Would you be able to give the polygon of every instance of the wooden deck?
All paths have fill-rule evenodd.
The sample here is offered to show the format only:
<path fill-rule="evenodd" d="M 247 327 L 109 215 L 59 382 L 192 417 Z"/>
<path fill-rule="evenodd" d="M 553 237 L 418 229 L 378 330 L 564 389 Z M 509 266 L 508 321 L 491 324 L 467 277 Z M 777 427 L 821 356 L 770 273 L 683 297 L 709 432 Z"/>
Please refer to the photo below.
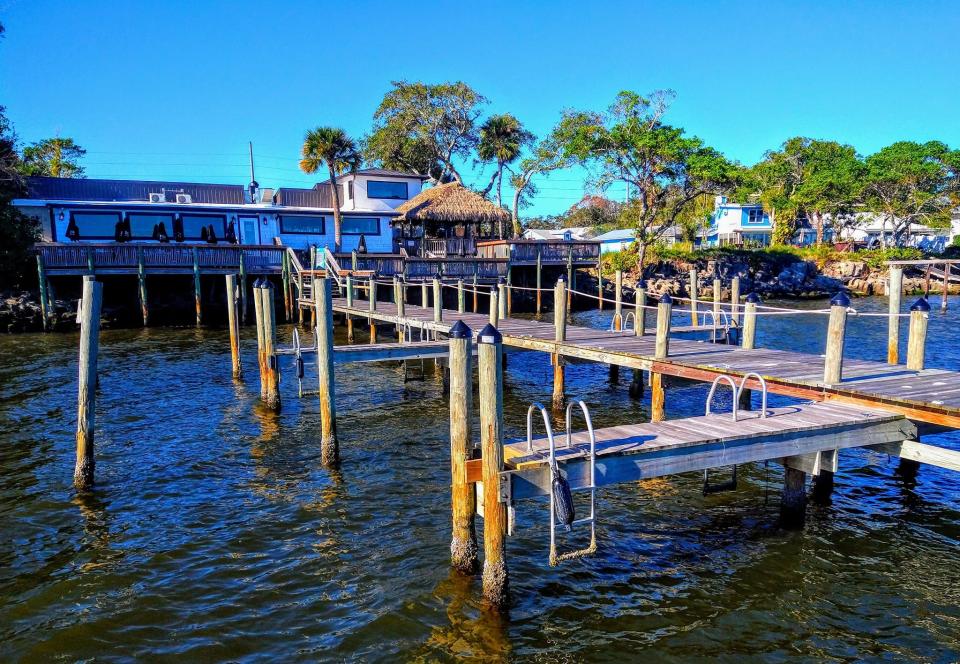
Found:
<path fill-rule="evenodd" d="M 710 382 L 718 375 L 742 376 L 753 371 L 765 378 L 769 392 L 818 401 L 830 401 L 880 409 L 905 416 L 915 421 L 960 429 L 960 372 L 937 369 L 909 370 L 903 365 L 892 366 L 881 362 L 848 359 L 844 361 L 842 382 L 830 385 L 823 384 L 824 357 L 782 350 L 763 349 L 745 350 L 740 347 L 671 338 L 669 358 L 654 359 L 654 335 L 636 337 L 632 331 L 616 333 L 586 327 L 568 326 L 566 342 L 555 342 L 553 324 L 532 320 L 511 318 L 500 321 L 499 329 L 503 335 L 505 345 L 597 362 L 654 371 L 670 376 Z M 487 315 L 444 310 L 442 323 L 433 323 L 433 309 L 407 304 L 403 321 L 398 321 L 395 304 L 378 301 L 376 312 L 368 312 L 368 301 L 355 300 L 353 308 L 347 308 L 345 299 L 337 298 L 333 301 L 335 311 L 392 323 L 402 322 L 444 333 L 460 318 L 477 333 L 488 321 Z M 760 389 L 759 383 L 753 379 L 747 381 L 747 388 Z"/>

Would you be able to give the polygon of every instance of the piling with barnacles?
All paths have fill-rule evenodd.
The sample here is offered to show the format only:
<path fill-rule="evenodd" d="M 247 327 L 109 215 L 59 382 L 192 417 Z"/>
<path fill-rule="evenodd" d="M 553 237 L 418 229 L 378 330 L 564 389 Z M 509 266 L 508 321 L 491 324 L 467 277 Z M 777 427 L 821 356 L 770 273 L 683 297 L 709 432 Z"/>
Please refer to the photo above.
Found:
<path fill-rule="evenodd" d="M 316 331 L 317 341 L 317 354 L 319 407 L 321 419 L 321 462 L 326 465 L 335 465 L 339 460 L 339 448 L 336 429 L 336 415 L 333 352 L 333 316 L 332 287 L 329 278 L 321 278 L 314 281 L 314 303 L 316 311 L 317 327 Z"/>
<path fill-rule="evenodd" d="M 669 340 L 672 312 L 672 299 L 667 293 L 661 297 L 658 307 L 656 326 L 655 359 L 663 359 L 669 356 Z M 657 422 L 665 420 L 665 392 L 662 373 L 657 372 L 651 372 L 651 421 Z"/>
<path fill-rule="evenodd" d="M 74 476 L 74 485 L 79 491 L 91 488 L 94 482 L 95 459 L 94 454 L 95 412 L 100 321 L 100 314 L 102 302 L 102 283 L 98 282 L 91 276 L 84 277 L 80 317 L 81 325 L 81 333 L 79 353 L 78 416 L 76 439 L 76 460 Z"/>
<path fill-rule="evenodd" d="M 473 486 L 467 480 L 467 463 L 471 457 L 473 449 L 471 437 L 470 415 L 472 411 L 472 334 L 470 329 L 462 320 L 455 323 L 449 332 L 449 382 L 452 527 L 451 550 L 451 564 L 458 571 L 465 574 L 474 574 L 478 569 L 478 554 L 475 525 L 476 493 Z"/>
<path fill-rule="evenodd" d="M 226 281 L 226 297 L 230 346 L 231 353 L 232 375 L 234 379 L 238 379 L 242 377 L 242 371 L 239 347 L 239 324 L 237 307 L 236 286 L 236 275 L 228 274 L 225 279 Z"/>

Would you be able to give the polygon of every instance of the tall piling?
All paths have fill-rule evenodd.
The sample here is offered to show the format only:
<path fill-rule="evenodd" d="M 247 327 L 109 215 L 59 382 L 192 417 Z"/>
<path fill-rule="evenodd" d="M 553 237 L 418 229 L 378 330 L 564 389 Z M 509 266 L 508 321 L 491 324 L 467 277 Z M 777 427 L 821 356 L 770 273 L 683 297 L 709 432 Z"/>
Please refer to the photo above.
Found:
<path fill-rule="evenodd" d="M 714 278 L 712 286 L 713 296 L 713 314 L 715 319 L 719 321 L 721 317 L 721 296 L 722 286 L 720 278 Z"/>
<path fill-rule="evenodd" d="M 802 529 L 805 521 L 807 501 L 806 484 L 806 473 L 786 465 L 784 472 L 784 482 L 781 500 L 780 519 L 782 527 L 786 529 Z"/>
<path fill-rule="evenodd" d="M 43 255 L 39 253 L 37 254 L 38 276 L 38 283 L 40 294 L 40 301 L 43 330 L 47 330 L 49 326 L 52 314 L 52 308 L 50 304 L 49 291 L 45 265 Z"/>
<path fill-rule="evenodd" d="M 634 295 L 635 306 L 634 313 L 634 320 L 635 336 L 644 336 L 646 325 L 646 287 L 645 282 L 641 279 L 637 284 L 635 288 Z M 635 368 L 633 372 L 631 384 L 629 390 L 629 395 L 633 398 L 637 399 L 642 398 L 643 392 L 643 369 Z"/>
<path fill-rule="evenodd" d="M 322 278 L 314 281 L 314 291 L 317 326 L 317 354 L 319 407 L 321 419 L 321 462 L 325 465 L 336 465 L 339 461 L 339 448 L 336 427 L 336 415 L 333 349 L 334 344 L 332 286 L 329 278 Z"/>
<path fill-rule="evenodd" d="M 239 324 L 237 308 L 237 300 L 236 275 L 229 274 L 225 276 L 226 286 L 226 298 L 230 347 L 231 353 L 232 373 L 233 379 L 240 379 L 242 375 L 241 359 L 239 349 Z"/>
<path fill-rule="evenodd" d="M 442 322 L 442 300 L 443 302 L 440 278 L 439 274 L 433 278 L 433 298 L 434 322 L 438 323 Z"/>
<path fill-rule="evenodd" d="M 538 316 L 541 314 L 542 306 L 542 251 L 539 244 L 537 248 L 536 265 L 536 303 L 535 312 Z"/>
<path fill-rule="evenodd" d="M 755 345 L 757 312 L 757 305 L 761 302 L 759 297 L 756 293 L 752 292 L 745 299 L 743 318 L 743 323 L 741 343 L 741 348 L 748 350 L 754 349 Z M 752 394 L 751 390 L 745 388 L 740 391 L 739 401 L 738 405 L 741 410 L 750 410 L 752 406 Z"/>
<path fill-rule="evenodd" d="M 149 324 L 149 308 L 147 295 L 146 274 L 144 256 L 144 251 L 142 246 L 137 246 L 138 276 L 138 290 L 143 324 L 146 328 Z"/>
<path fill-rule="evenodd" d="M 473 486 L 467 480 L 467 463 L 471 457 L 473 449 L 470 421 L 472 410 L 472 331 L 461 319 L 455 323 L 449 332 L 449 376 L 451 487 L 452 521 L 451 564 L 459 573 L 474 574 L 478 569 L 478 554 L 474 516 L 476 511 L 476 493 Z"/>
<path fill-rule="evenodd" d="M 900 320 L 899 316 L 901 307 L 903 269 L 898 266 L 890 266 L 889 270 L 888 291 L 888 305 L 889 309 L 888 328 L 888 337 L 887 360 L 888 364 L 895 365 L 899 363 L 899 336 Z"/>
<path fill-rule="evenodd" d="M 928 301 L 924 298 L 919 298 L 910 308 L 910 317 L 908 337 L 907 360 L 907 369 L 918 371 L 924 369 L 925 357 L 925 345 L 930 307 Z"/>
<path fill-rule="evenodd" d="M 478 336 L 479 388 L 484 520 L 484 559 L 482 581 L 484 599 L 489 606 L 498 610 L 506 607 L 508 600 L 508 572 L 505 556 L 505 542 L 507 519 L 506 504 L 500 501 L 500 474 L 503 469 L 503 392 L 502 369 L 502 335 L 493 325 L 486 325 Z"/>
<path fill-rule="evenodd" d="M 696 268 L 691 268 L 689 271 L 689 285 L 690 307 L 691 324 L 695 327 L 699 327 L 698 310 L 698 273 Z"/>
<path fill-rule="evenodd" d="M 464 282 L 461 277 L 457 282 L 457 305 L 458 313 L 462 314 L 465 313 L 465 303 Z"/>
<path fill-rule="evenodd" d="M 497 285 L 498 307 L 498 320 L 503 320 L 507 318 L 507 292 L 505 278 L 499 277 Z"/>
<path fill-rule="evenodd" d="M 199 328 L 202 324 L 202 312 L 201 289 L 201 284 L 198 251 L 194 246 L 192 251 L 193 263 L 194 291 L 195 300 L 196 324 Z"/>
<path fill-rule="evenodd" d="M 832 298 L 829 318 L 825 353 L 824 374 L 823 382 L 828 385 L 839 383 L 842 379 L 843 352 L 847 311 L 850 301 L 846 294 L 841 291 Z"/>
<path fill-rule="evenodd" d="M 496 287 L 491 287 L 489 299 L 489 323 L 495 327 L 499 325 L 499 310 L 498 297 Z"/>
<path fill-rule="evenodd" d="M 669 340 L 672 312 L 672 298 L 667 294 L 663 294 L 658 305 L 656 328 L 655 351 L 654 355 L 655 359 L 663 359 L 669 356 Z M 665 391 L 663 383 L 663 375 L 658 372 L 651 372 L 651 421 L 656 422 L 665 420 Z"/>
<path fill-rule="evenodd" d="M 734 325 L 739 325 L 740 321 L 740 279 L 738 276 L 734 276 L 731 280 L 730 292 L 731 300 L 731 317 Z"/>
<path fill-rule="evenodd" d="M 554 291 L 554 315 L 555 341 L 559 344 L 566 340 L 566 308 L 565 303 L 567 299 L 565 283 L 562 278 L 557 281 Z M 559 352 L 551 355 L 554 371 L 554 377 L 552 401 L 553 410 L 559 411 L 563 409 L 565 404 L 565 363 L 563 357 Z"/>
<path fill-rule="evenodd" d="M 263 331 L 265 374 L 266 385 L 263 395 L 265 405 L 278 413 L 281 409 L 281 401 L 279 388 L 280 378 L 278 360 L 276 353 L 276 321 L 274 295 L 274 286 L 264 277 L 260 290 L 261 306 L 261 326 Z"/>
<path fill-rule="evenodd" d="M 81 332 L 79 354 L 79 369 L 76 444 L 76 460 L 74 476 L 74 487 L 79 490 L 86 490 L 92 487 L 94 483 L 95 460 L 94 451 L 95 429 L 95 416 L 100 317 L 102 302 L 102 283 L 95 281 L 93 277 L 85 277 L 83 283 L 81 317 Z"/>
<path fill-rule="evenodd" d="M 368 278 L 368 310 L 371 314 L 377 310 L 377 283 L 373 274 Z M 370 344 L 377 343 L 377 336 L 376 319 L 372 316 L 368 317 L 370 333 Z"/>

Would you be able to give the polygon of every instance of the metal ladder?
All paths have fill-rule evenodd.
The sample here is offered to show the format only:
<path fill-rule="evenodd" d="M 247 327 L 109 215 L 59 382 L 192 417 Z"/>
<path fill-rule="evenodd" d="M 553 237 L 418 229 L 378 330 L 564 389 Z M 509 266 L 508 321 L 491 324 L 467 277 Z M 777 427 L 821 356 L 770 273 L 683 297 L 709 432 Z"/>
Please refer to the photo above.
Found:
<path fill-rule="evenodd" d="M 719 375 L 713 380 L 706 402 L 705 415 L 711 415 L 711 404 L 717 387 L 722 380 L 730 385 L 733 394 L 732 417 L 734 422 L 739 421 L 738 412 L 738 405 L 747 380 L 751 377 L 755 377 L 760 382 L 762 390 L 762 400 L 760 418 L 766 418 L 768 413 L 767 408 L 767 386 L 764 378 L 755 372 L 748 372 L 741 379 L 739 386 L 730 375 Z M 709 481 L 709 469 L 704 469 L 703 490 L 703 496 L 724 491 L 737 489 L 737 465 L 733 465 L 732 478 L 726 482 L 711 485 Z"/>
<path fill-rule="evenodd" d="M 426 375 L 425 360 L 422 359 L 418 360 L 403 360 L 404 379 L 404 383 L 415 381 L 424 381 Z M 409 322 L 404 322 L 404 338 L 407 343 L 413 343 L 412 327 Z M 430 330 L 420 327 L 420 342 L 430 341 Z"/>
<path fill-rule="evenodd" d="M 550 536 L 549 563 L 554 567 L 560 562 L 577 558 L 594 553 L 596 549 L 596 507 L 595 503 L 596 491 L 596 438 L 588 408 L 582 400 L 573 400 L 568 405 L 566 411 L 566 448 L 570 448 L 572 443 L 572 410 L 575 405 L 579 405 L 583 414 L 590 441 L 589 467 L 590 471 L 590 481 L 588 486 L 571 488 L 571 493 L 590 491 L 590 513 L 588 517 L 573 520 L 570 527 L 590 524 L 590 544 L 585 548 L 557 555 L 556 546 L 556 532 L 557 528 L 555 496 L 552 489 L 554 480 L 560 473 L 556 458 L 556 444 L 548 412 L 542 404 L 534 403 L 528 408 L 527 421 L 527 449 L 532 452 L 533 422 L 533 410 L 540 410 L 545 425 L 549 446 L 550 496 L 549 520 Z"/>

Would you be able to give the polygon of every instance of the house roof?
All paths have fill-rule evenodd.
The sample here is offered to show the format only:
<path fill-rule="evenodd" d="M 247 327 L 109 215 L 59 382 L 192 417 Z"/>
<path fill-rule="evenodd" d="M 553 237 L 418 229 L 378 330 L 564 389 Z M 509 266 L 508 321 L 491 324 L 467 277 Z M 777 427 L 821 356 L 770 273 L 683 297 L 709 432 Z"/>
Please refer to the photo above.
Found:
<path fill-rule="evenodd" d="M 352 175 L 359 175 L 380 177 L 414 178 L 422 180 L 427 180 L 431 177 L 413 173 L 380 168 L 368 168 L 360 169 L 351 173 L 346 173 L 338 177 L 338 181 Z"/>
<path fill-rule="evenodd" d="M 44 177 L 35 176 L 27 178 L 28 198 L 44 200 L 101 201 L 105 202 L 120 201 L 148 201 L 150 193 L 165 193 L 167 202 L 175 202 L 176 193 L 189 194 L 195 203 L 202 203 L 228 205 L 241 205 L 245 203 L 246 191 L 243 185 L 234 185 L 173 182 Z"/>
<path fill-rule="evenodd" d="M 424 189 L 416 196 L 395 208 L 398 214 L 397 221 L 410 221 L 414 222 L 439 221 L 474 223 L 485 222 L 506 222 L 510 220 L 510 214 L 471 190 L 456 182 L 452 182 Z"/>
<path fill-rule="evenodd" d="M 531 239 L 539 239 L 548 240 L 561 239 L 568 231 L 574 239 L 586 239 L 590 237 L 590 229 L 587 227 L 568 227 L 570 228 L 542 229 L 528 229 L 524 231 L 524 237 Z"/>
<path fill-rule="evenodd" d="M 319 208 L 331 209 L 333 205 L 331 190 L 329 184 L 323 185 L 318 184 L 313 188 L 309 189 L 281 187 L 277 189 L 273 196 L 274 204 L 292 207 Z"/>
<path fill-rule="evenodd" d="M 615 241 L 634 240 L 636 235 L 636 229 L 616 229 L 593 238 L 601 242 L 608 241 Z"/>

